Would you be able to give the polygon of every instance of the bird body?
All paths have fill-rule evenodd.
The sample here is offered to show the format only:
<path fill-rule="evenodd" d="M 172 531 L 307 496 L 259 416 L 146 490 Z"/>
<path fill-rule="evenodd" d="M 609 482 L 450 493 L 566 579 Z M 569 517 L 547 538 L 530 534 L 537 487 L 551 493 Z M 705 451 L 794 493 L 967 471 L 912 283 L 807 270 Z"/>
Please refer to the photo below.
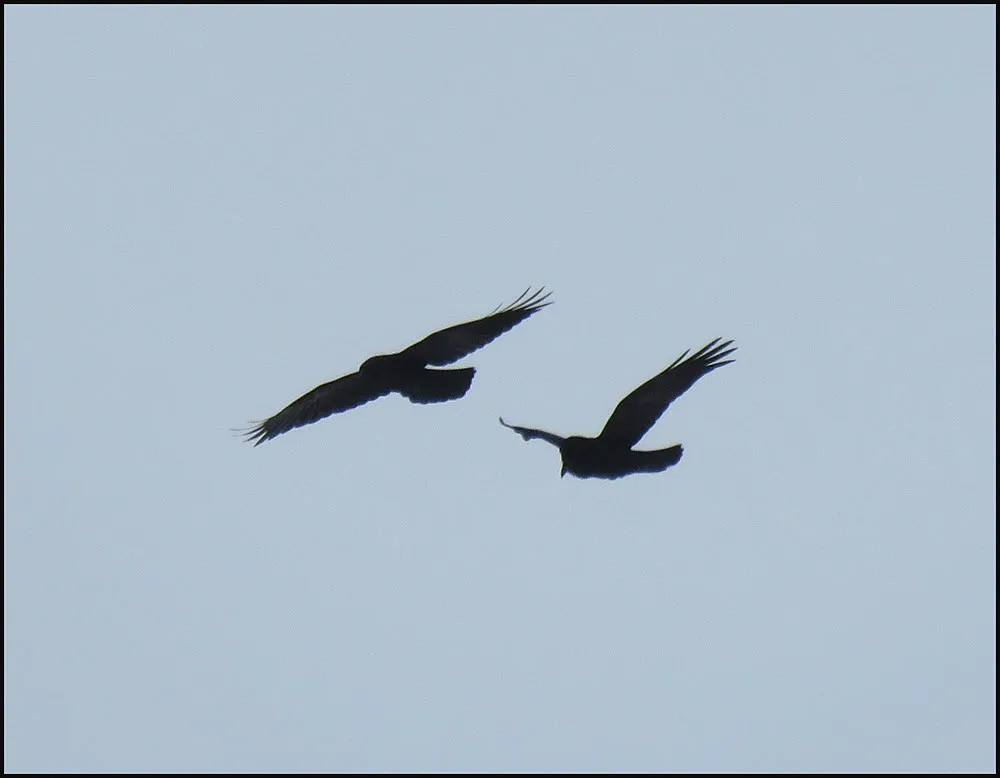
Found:
<path fill-rule="evenodd" d="M 660 472 L 680 461 L 683 451 L 682 446 L 674 445 L 668 448 L 657 450 L 637 451 L 623 445 L 618 445 L 596 438 L 573 436 L 566 439 L 560 449 L 563 462 L 561 476 L 570 473 L 581 478 L 593 477 L 615 479 L 637 472 Z"/>
<path fill-rule="evenodd" d="M 440 369 L 428 368 L 422 360 L 402 353 L 374 356 L 364 361 L 357 372 L 372 386 L 381 386 L 387 389 L 386 393 L 399 392 L 415 403 L 441 402 L 462 397 L 469 389 L 475 373 L 475 368 Z"/>
<path fill-rule="evenodd" d="M 659 418 L 670 404 L 707 373 L 733 361 L 724 359 L 736 350 L 731 341 L 722 342 L 717 338 L 688 358 L 686 351 L 668 367 L 636 389 L 619 402 L 599 435 L 595 437 L 577 436 L 564 437 L 550 432 L 507 424 L 501 417 L 500 423 L 518 433 L 526 440 L 541 439 L 559 448 L 562 461 L 561 477 L 568 473 L 581 478 L 596 478 L 615 479 L 638 472 L 660 472 L 678 463 L 683 455 L 683 447 L 678 444 L 663 449 L 642 451 L 633 448 Z"/>

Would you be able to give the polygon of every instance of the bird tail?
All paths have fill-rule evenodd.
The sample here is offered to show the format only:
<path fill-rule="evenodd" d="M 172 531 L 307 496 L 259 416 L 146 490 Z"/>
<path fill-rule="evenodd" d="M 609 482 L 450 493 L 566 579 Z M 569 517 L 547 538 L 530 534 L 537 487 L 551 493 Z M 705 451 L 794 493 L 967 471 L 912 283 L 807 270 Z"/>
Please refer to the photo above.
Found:
<path fill-rule="evenodd" d="M 470 367 L 458 369 L 422 369 L 414 375 L 409 376 L 405 387 L 398 390 L 412 402 L 421 404 L 441 402 L 458 399 L 464 396 L 471 385 L 475 372 L 475 368 Z"/>
<path fill-rule="evenodd" d="M 683 451 L 682 445 L 678 444 L 664 449 L 645 451 L 631 451 L 630 458 L 634 472 L 660 472 L 678 463 L 682 457 Z"/>

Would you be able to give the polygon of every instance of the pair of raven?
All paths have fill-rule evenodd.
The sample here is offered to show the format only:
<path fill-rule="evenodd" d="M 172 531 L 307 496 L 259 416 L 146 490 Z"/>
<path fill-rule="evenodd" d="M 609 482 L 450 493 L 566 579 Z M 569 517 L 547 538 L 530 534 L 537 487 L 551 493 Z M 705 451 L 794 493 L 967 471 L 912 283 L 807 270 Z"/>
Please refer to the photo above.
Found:
<path fill-rule="evenodd" d="M 243 431 L 245 438 L 257 445 L 286 432 L 358 406 L 396 391 L 415 403 L 435 403 L 461 398 L 469 390 L 476 368 L 437 369 L 433 367 L 450 364 L 474 352 L 551 303 L 543 288 L 529 295 L 530 287 L 509 305 L 479 319 L 439 330 L 398 353 L 374 356 L 363 362 L 358 371 L 317 387 L 267 419 Z M 734 360 L 725 359 L 736 350 L 732 340 L 715 339 L 693 354 L 686 351 L 668 367 L 620 400 L 598 437 L 562 436 L 541 430 L 500 423 L 521 435 L 524 440 L 541 439 L 559 448 L 562 461 L 561 475 L 614 479 L 638 472 L 659 472 L 678 463 L 684 450 L 680 444 L 657 450 L 638 451 L 633 448 L 670 405 L 702 376 Z"/>

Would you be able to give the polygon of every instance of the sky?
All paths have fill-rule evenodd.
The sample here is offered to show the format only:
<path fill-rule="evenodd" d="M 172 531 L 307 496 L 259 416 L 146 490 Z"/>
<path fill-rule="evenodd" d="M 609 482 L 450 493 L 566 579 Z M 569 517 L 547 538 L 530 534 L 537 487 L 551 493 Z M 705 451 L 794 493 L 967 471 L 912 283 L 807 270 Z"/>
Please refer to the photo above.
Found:
<path fill-rule="evenodd" d="M 996 772 L 996 6 L 746 7 L 588 6 L 4 6 L 4 772 L 537 772 Z M 463 400 L 416 406 L 395 394 L 252 448 L 230 430 L 269 415 L 314 386 L 544 285 L 554 303 L 460 363 L 478 371 Z M 503 429 L 497 419 L 565 434 L 596 434 L 620 399 L 683 353 L 720 336 L 736 340 L 735 361 L 700 380 L 652 428 L 639 447 L 685 446 L 676 468 L 612 481 L 561 477 L 558 450 Z"/>

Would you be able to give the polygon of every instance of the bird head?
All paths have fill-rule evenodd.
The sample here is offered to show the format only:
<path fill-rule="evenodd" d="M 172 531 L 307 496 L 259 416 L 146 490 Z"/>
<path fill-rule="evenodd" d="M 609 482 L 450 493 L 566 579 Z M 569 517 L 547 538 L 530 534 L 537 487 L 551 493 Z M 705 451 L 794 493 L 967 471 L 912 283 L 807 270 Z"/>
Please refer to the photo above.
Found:
<path fill-rule="evenodd" d="M 373 374 L 383 372 L 393 364 L 392 356 L 388 355 L 376 355 L 365 360 L 360 367 L 358 371 Z"/>

